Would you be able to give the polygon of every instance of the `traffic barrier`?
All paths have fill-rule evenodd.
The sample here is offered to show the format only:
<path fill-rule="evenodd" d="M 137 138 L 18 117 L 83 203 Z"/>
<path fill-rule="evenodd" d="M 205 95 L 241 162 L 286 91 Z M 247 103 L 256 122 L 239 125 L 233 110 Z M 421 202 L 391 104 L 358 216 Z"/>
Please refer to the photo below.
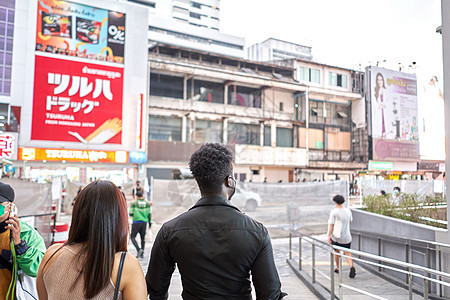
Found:
<path fill-rule="evenodd" d="M 69 223 L 57 222 L 54 228 L 54 240 L 53 244 L 58 243 L 63 243 L 67 241 L 68 237 L 69 229 Z"/>

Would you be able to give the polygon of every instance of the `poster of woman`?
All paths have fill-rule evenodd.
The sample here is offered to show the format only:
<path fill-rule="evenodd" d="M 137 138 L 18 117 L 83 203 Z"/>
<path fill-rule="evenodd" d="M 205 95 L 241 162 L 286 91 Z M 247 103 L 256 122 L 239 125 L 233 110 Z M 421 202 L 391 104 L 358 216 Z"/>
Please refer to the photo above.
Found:
<path fill-rule="evenodd" d="M 417 126 L 418 115 L 417 100 L 417 82 L 414 74 L 404 73 L 372 66 L 370 68 L 371 90 L 371 112 L 372 138 L 402 141 L 418 141 Z"/>

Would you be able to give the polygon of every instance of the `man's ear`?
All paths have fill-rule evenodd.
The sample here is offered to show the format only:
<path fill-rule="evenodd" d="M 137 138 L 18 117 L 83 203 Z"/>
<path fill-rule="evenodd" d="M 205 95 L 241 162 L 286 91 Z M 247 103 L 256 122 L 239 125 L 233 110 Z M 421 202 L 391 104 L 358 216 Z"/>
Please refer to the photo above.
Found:
<path fill-rule="evenodd" d="M 235 187 L 235 183 L 229 175 L 225 181 L 226 186 L 230 188 L 234 188 Z"/>

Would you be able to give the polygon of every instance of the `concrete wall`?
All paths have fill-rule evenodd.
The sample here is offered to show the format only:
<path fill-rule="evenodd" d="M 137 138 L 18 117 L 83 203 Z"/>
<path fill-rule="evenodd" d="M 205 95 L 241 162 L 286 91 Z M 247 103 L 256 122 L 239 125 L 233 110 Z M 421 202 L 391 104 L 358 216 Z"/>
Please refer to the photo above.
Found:
<path fill-rule="evenodd" d="M 381 256 L 415 264 L 427 267 L 426 248 L 426 243 L 421 243 L 416 240 L 424 240 L 432 242 L 436 242 L 440 240 L 439 236 L 443 235 L 447 230 L 442 229 L 385 216 L 356 209 L 352 209 L 353 219 L 351 226 L 352 236 L 353 236 L 352 247 L 354 249 Z M 438 270 L 439 260 L 437 252 L 431 248 L 428 268 Z M 397 279 L 399 283 L 406 283 L 406 279 L 404 274 L 397 272 L 383 269 L 382 274 Z M 423 285 L 423 281 L 415 277 L 414 282 L 421 286 Z M 441 271 L 449 272 L 448 266 L 444 263 Z M 433 284 L 431 292 L 436 293 L 436 286 Z M 443 254 L 442 261 L 447 261 Z"/>

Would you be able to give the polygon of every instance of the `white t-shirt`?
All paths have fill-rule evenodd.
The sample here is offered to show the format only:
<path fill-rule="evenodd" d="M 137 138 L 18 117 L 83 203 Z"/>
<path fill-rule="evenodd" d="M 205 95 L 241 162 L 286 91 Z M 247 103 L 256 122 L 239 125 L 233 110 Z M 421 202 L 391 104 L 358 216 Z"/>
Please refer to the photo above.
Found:
<path fill-rule="evenodd" d="M 331 238 L 334 241 L 341 244 L 346 244 L 351 243 L 352 237 L 350 231 L 350 224 L 352 220 L 352 214 L 350 208 L 335 208 L 331 210 L 329 219 L 327 224 L 332 224 L 337 227 L 337 223 L 341 223 L 340 237 L 335 237 L 332 232 Z"/>

